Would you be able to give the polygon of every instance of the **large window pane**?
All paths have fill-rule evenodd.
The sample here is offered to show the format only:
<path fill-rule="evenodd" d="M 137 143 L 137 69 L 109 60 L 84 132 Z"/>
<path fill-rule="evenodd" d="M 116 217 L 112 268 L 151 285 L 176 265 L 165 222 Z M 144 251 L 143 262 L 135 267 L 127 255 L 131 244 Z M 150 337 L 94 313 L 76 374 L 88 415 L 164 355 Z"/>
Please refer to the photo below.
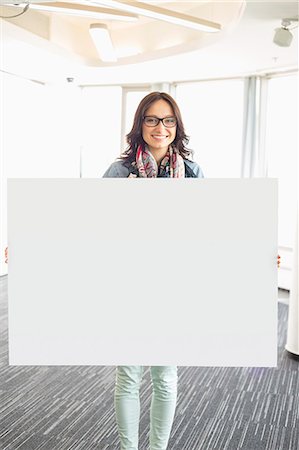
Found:
<path fill-rule="evenodd" d="M 209 178 L 214 177 L 240 177 L 241 171 L 241 157 L 242 137 L 243 115 L 243 80 L 224 80 L 222 81 L 199 82 L 193 83 L 177 84 L 176 99 L 181 110 L 186 132 L 190 137 L 189 148 L 195 151 L 194 158 L 201 166 L 205 176 Z"/>
<path fill-rule="evenodd" d="M 298 80 L 297 75 L 292 75 L 276 78 L 269 80 L 267 118 L 266 143 L 266 152 L 268 156 L 268 176 L 278 178 L 279 182 L 279 246 L 293 247 L 294 234 L 295 230 L 296 204 L 298 181 L 298 175 L 297 171 L 298 165 Z"/>

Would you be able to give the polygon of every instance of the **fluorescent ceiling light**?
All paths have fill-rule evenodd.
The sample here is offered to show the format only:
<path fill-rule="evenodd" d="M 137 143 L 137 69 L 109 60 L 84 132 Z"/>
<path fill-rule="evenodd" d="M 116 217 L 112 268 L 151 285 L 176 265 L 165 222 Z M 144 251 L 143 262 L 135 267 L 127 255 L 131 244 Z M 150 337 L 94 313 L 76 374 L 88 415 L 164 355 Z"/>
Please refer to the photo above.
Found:
<path fill-rule="evenodd" d="M 80 4 L 64 2 L 34 3 L 29 2 L 29 9 L 39 10 L 40 11 L 53 12 L 68 15 L 73 15 L 79 17 L 89 17 L 94 19 L 105 20 L 115 20 L 127 22 L 135 22 L 138 20 L 138 16 L 125 12 L 116 11 L 112 9 L 104 8 L 85 4 L 84 6 Z M 23 6 L 27 4 L 22 0 L 22 3 L 14 4 L 10 4 L 10 6 Z"/>
<path fill-rule="evenodd" d="M 181 13 L 167 9 L 141 2 L 134 1 L 134 2 L 125 0 L 121 1 L 117 0 L 94 0 L 92 3 L 118 9 L 119 11 L 123 11 L 163 21 L 177 25 L 183 26 L 200 31 L 211 32 L 216 32 L 221 30 L 221 24 Z"/>
<path fill-rule="evenodd" d="M 135 47 L 124 47 L 116 49 L 116 52 L 117 58 L 123 58 L 133 56 L 135 56 L 142 53 L 142 52 L 139 48 Z"/>
<path fill-rule="evenodd" d="M 89 30 L 90 33 L 99 55 L 102 61 L 107 62 L 116 62 L 117 60 L 115 50 L 108 30 L 105 24 L 91 24 Z"/>

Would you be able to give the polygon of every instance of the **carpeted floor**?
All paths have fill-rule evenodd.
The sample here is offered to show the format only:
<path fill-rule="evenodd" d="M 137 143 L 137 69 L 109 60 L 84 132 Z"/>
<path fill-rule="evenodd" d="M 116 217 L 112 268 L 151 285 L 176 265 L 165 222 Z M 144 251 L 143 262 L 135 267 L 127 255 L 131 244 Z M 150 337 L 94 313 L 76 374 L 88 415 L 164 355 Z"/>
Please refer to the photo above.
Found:
<path fill-rule="evenodd" d="M 179 386 L 177 407 L 168 450 L 299 450 L 299 368 L 298 361 L 291 359 L 284 350 L 286 334 L 288 308 L 286 304 L 279 303 L 278 356 L 278 367 L 274 369 L 264 368 L 227 368 L 209 367 L 205 368 L 179 367 Z M 1 335 L 0 358 L 0 450 L 64 450 L 119 449 L 113 404 L 115 368 L 88 366 L 56 367 L 8 366 L 7 325 L 7 276 L 0 278 L 1 297 L 0 302 L 0 325 Z M 149 414 L 151 395 L 150 372 L 146 367 L 141 389 L 140 450 L 148 450 Z"/>

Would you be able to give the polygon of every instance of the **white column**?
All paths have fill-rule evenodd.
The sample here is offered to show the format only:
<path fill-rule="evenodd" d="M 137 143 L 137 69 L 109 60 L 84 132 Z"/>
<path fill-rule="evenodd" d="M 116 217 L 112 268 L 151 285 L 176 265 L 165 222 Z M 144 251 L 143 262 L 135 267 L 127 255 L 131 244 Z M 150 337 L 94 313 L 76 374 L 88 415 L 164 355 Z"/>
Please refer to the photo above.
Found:
<path fill-rule="evenodd" d="M 299 356 L 299 308 L 298 306 L 299 302 L 298 279 L 298 219 L 298 204 L 297 207 L 297 223 L 295 231 L 295 239 L 293 256 L 294 260 L 293 261 L 292 282 L 290 294 L 289 309 L 288 325 L 287 336 L 287 342 L 285 346 L 286 350 L 291 353 Z"/>

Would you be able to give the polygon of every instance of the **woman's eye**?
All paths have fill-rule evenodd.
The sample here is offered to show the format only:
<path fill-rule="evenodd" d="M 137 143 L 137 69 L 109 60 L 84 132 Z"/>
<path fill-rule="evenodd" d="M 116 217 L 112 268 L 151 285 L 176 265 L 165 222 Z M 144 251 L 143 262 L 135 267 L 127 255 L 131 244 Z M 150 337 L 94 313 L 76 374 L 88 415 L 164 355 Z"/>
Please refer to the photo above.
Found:
<path fill-rule="evenodd" d="M 145 124 L 152 125 L 156 125 L 157 121 L 157 119 L 153 117 L 154 118 L 147 117 L 149 118 L 146 118 L 145 122 L 147 123 Z"/>
<path fill-rule="evenodd" d="M 166 124 L 172 125 L 175 124 L 175 118 L 168 118 L 165 120 Z"/>

